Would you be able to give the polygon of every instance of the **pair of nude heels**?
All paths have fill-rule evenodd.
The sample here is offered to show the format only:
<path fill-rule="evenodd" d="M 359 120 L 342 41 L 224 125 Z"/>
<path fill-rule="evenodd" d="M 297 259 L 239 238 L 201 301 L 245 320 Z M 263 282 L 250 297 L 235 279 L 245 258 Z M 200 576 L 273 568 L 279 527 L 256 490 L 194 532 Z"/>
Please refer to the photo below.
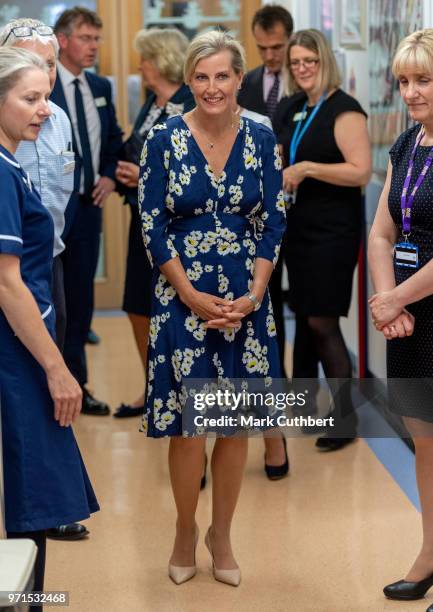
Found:
<path fill-rule="evenodd" d="M 241 579 L 241 573 L 239 568 L 233 569 L 220 569 L 216 568 L 214 560 L 210 538 L 210 526 L 205 537 L 205 544 L 212 558 L 213 573 L 215 580 L 219 581 L 232 586 L 239 586 Z M 196 573 L 195 554 L 196 549 L 199 536 L 199 531 L 196 527 L 195 537 L 194 560 L 194 566 L 176 566 L 169 563 L 168 570 L 169 577 L 175 582 L 178 586 L 194 577 Z"/>

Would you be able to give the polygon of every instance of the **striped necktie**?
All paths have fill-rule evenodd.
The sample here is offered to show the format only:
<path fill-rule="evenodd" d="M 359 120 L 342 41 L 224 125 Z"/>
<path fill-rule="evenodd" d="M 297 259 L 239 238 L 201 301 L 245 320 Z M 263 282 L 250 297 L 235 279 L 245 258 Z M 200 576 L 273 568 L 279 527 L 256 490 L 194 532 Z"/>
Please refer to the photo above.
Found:
<path fill-rule="evenodd" d="M 81 155 L 83 167 L 84 179 L 84 191 L 86 195 L 91 195 L 94 184 L 94 174 L 91 150 L 84 107 L 83 99 L 80 87 L 80 81 L 77 77 L 73 82 L 75 86 L 75 98 L 76 110 L 78 133 L 81 146 Z"/>
<path fill-rule="evenodd" d="M 273 116 L 279 101 L 279 90 L 280 78 L 279 73 L 275 73 L 274 82 L 269 92 L 266 102 L 267 113 L 271 120 Z"/>

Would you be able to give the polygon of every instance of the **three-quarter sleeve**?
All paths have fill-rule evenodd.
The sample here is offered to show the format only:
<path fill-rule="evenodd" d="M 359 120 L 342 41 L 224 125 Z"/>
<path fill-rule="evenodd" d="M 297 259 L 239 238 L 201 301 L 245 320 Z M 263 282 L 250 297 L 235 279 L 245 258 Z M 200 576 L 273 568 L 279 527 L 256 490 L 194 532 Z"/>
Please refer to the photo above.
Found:
<path fill-rule="evenodd" d="M 11 172 L 0 161 L 0 182 L 1 186 L 0 205 L 0 254 L 6 254 L 15 255 L 21 257 L 23 249 L 22 226 L 22 217 L 20 204 L 21 194 L 19 188 L 15 179 Z"/>
<path fill-rule="evenodd" d="M 261 172 L 262 206 L 257 213 L 258 241 L 256 256 L 270 260 L 275 267 L 278 260 L 281 242 L 286 228 L 286 217 L 282 186 L 282 164 L 275 138 L 271 131 L 266 129 L 261 148 L 261 157 L 262 167 Z"/>
<path fill-rule="evenodd" d="M 166 204 L 166 198 L 168 190 L 170 146 L 165 137 L 166 124 L 162 124 L 150 130 L 144 145 L 140 160 L 140 175 L 138 187 L 138 201 L 141 217 L 143 237 L 149 260 L 152 265 L 161 266 L 169 260 L 175 258 L 178 254 L 172 242 L 168 237 L 167 228 L 172 215 Z"/>

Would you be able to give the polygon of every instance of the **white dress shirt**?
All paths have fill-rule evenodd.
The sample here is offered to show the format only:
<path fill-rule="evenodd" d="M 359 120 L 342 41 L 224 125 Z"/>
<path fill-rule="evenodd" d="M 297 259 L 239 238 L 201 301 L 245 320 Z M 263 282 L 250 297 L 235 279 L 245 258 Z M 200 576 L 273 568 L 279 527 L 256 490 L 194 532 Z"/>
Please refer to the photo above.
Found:
<path fill-rule="evenodd" d="M 52 114 L 43 122 L 40 134 L 36 141 L 21 141 L 15 153 L 15 157 L 25 172 L 29 173 L 30 178 L 41 198 L 43 204 L 51 214 L 54 222 L 54 251 L 53 256 L 59 255 L 64 249 L 64 244 L 61 238 L 65 223 L 65 211 L 74 187 L 74 175 L 75 157 L 72 147 L 72 140 L 71 125 L 65 111 L 51 101 L 48 101 Z"/>
<path fill-rule="evenodd" d="M 80 80 L 80 89 L 83 99 L 83 103 L 92 157 L 92 164 L 96 183 L 100 177 L 99 172 L 101 141 L 101 127 L 99 115 L 94 99 L 93 95 L 83 71 L 77 76 L 73 74 L 59 62 L 57 63 L 58 75 L 62 84 L 78 148 L 81 155 L 81 146 L 77 122 L 75 99 L 75 86 L 74 81 L 77 77 Z M 84 193 L 84 172 L 83 168 L 81 172 L 80 189 L 80 193 Z"/>

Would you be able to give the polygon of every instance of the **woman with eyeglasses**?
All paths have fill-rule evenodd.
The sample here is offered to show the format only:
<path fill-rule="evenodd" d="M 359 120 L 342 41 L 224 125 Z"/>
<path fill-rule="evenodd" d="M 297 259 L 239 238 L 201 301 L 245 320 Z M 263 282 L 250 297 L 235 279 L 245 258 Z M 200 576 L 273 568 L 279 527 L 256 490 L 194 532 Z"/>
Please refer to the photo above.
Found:
<path fill-rule="evenodd" d="M 274 121 L 275 132 L 284 152 L 285 167 L 283 174 L 284 186 L 289 207 L 287 222 L 287 244 L 284 254 L 289 276 L 289 305 L 296 315 L 296 333 L 293 358 L 293 378 L 317 380 L 319 361 L 323 367 L 334 397 L 334 427 L 315 443 L 320 450 L 337 450 L 356 438 L 356 417 L 351 398 L 350 379 L 352 375 L 352 365 L 339 324 L 340 316 L 347 316 L 350 304 L 353 273 L 357 262 L 362 226 L 361 186 L 368 182 L 371 171 L 370 146 L 365 113 L 357 101 L 340 89 L 341 80 L 335 58 L 325 36 L 316 29 L 295 32 L 288 46 L 289 88 L 293 95 L 281 102 Z M 308 409 L 312 412 L 316 409 L 314 400 Z M 318 388 L 317 382 L 312 382 L 313 390 Z"/>

